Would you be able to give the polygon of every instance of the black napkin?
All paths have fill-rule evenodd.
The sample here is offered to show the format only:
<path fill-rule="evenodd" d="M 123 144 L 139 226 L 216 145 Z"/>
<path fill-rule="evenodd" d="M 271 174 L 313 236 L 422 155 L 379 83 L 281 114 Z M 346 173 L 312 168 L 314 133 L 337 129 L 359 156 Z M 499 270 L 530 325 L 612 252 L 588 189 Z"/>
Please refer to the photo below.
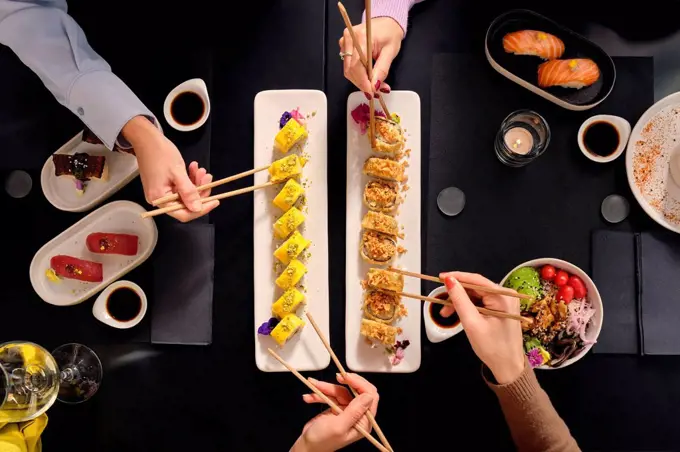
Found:
<path fill-rule="evenodd" d="M 506 79 L 491 68 L 483 54 L 438 54 L 433 59 L 433 78 L 431 94 L 431 117 L 429 179 L 423 198 L 427 211 L 425 272 L 431 274 L 456 269 L 481 273 L 497 281 L 522 261 L 545 256 L 564 259 L 586 269 L 590 261 L 591 230 L 609 227 L 600 216 L 600 204 L 607 195 L 618 192 L 632 200 L 627 182 L 623 158 L 606 165 L 594 163 L 583 156 L 577 145 L 577 132 L 583 121 L 593 115 L 605 113 L 622 116 L 633 124 L 653 102 L 653 58 L 614 58 L 617 71 L 616 85 L 608 98 L 596 108 L 583 112 L 568 111 L 547 101 Z M 498 161 L 492 146 L 500 124 L 508 114 L 519 109 L 533 109 L 543 116 L 551 127 L 552 139 L 544 155 L 524 168 L 508 168 Z M 450 218 L 440 213 L 436 204 L 437 194 L 448 186 L 457 186 L 466 194 L 466 207 L 458 217 Z M 644 211 L 631 201 L 631 214 L 624 228 L 646 221 Z"/>
<path fill-rule="evenodd" d="M 593 353 L 632 354 L 640 354 L 640 324 L 638 314 L 638 287 L 637 280 L 636 247 L 637 236 L 630 232 L 622 232 L 603 230 L 593 231 L 592 240 L 592 276 L 602 298 L 604 310 L 604 321 L 597 343 L 593 349 Z"/>
<path fill-rule="evenodd" d="M 641 267 L 641 313 L 643 336 L 643 353 L 651 355 L 680 355 L 680 328 L 677 323 L 680 318 L 680 279 L 677 274 L 680 267 L 680 236 L 666 231 L 656 231 L 651 233 L 645 232 L 640 235 L 639 258 L 639 263 Z"/>
<path fill-rule="evenodd" d="M 166 225 L 159 233 L 159 242 L 155 251 L 156 257 L 154 264 L 154 297 L 151 313 L 151 343 L 202 345 L 206 345 L 212 343 L 212 313 L 213 291 L 214 249 L 214 225 L 197 223 L 183 224 Z"/>

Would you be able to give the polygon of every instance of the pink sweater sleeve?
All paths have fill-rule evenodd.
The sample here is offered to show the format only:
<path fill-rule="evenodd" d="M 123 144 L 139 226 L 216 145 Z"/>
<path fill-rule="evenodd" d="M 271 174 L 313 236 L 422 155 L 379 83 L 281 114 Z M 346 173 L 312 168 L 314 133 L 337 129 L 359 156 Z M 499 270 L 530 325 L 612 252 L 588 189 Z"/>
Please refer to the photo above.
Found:
<path fill-rule="evenodd" d="M 371 11 L 372 18 L 383 17 L 390 17 L 397 21 L 404 31 L 404 36 L 406 35 L 409 11 L 414 4 L 419 3 L 424 0 L 372 0 Z M 365 11 L 362 20 L 365 21 Z"/>

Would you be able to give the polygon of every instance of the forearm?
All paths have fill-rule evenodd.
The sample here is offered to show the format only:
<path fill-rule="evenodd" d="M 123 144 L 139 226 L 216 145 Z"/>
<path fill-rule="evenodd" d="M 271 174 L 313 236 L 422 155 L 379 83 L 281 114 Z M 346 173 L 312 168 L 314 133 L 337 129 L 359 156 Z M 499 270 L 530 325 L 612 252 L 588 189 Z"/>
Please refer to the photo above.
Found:
<path fill-rule="evenodd" d="M 391 17 L 400 25 L 404 32 L 404 36 L 406 35 L 408 24 L 408 17 L 410 9 L 414 4 L 419 3 L 424 0 L 373 0 L 371 10 L 371 18 L 386 17 Z M 362 20 L 365 21 L 365 11 Z"/>
<path fill-rule="evenodd" d="M 514 382 L 503 385 L 496 385 L 485 378 L 489 386 L 497 395 L 514 441 L 520 452 L 571 452 L 580 450 L 575 440 L 571 435 L 566 425 L 555 410 L 548 396 L 538 383 L 533 370 L 527 364 L 524 371 Z"/>
<path fill-rule="evenodd" d="M 113 147 L 124 125 L 132 118 L 139 115 L 153 116 L 132 91 L 111 71 L 110 67 L 89 45 L 82 30 L 66 12 L 66 3 L 62 1 L 45 1 L 37 3 L 0 0 L 0 42 L 11 48 L 24 63 L 35 72 L 59 102 L 73 112 L 97 135 L 108 148 Z"/>

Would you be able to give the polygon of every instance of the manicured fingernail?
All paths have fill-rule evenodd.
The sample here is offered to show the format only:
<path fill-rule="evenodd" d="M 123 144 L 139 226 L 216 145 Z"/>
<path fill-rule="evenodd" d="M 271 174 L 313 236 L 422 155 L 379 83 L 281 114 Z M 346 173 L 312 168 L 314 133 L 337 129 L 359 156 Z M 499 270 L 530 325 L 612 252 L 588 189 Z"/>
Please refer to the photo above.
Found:
<path fill-rule="evenodd" d="M 343 376 L 339 373 L 336 373 L 336 379 L 341 379 L 342 377 Z"/>
<path fill-rule="evenodd" d="M 457 283 L 457 281 L 452 277 L 450 276 L 445 278 L 445 284 L 447 289 L 450 290 L 454 288 Z"/>
<path fill-rule="evenodd" d="M 311 377 L 308 378 L 308 379 L 311 383 L 316 385 L 318 382 L 319 381 Z"/>
<path fill-rule="evenodd" d="M 375 85 L 375 89 L 378 90 L 380 89 L 381 82 L 382 81 L 378 80 Z"/>
<path fill-rule="evenodd" d="M 383 86 L 380 90 L 382 93 L 389 94 L 391 92 L 390 88 Z"/>
<path fill-rule="evenodd" d="M 378 99 L 380 98 L 380 94 L 376 93 L 375 92 L 374 96 L 377 100 Z"/>
<path fill-rule="evenodd" d="M 364 94 L 367 99 L 367 100 L 371 100 L 372 98 L 370 94 L 365 92 L 364 93 Z"/>

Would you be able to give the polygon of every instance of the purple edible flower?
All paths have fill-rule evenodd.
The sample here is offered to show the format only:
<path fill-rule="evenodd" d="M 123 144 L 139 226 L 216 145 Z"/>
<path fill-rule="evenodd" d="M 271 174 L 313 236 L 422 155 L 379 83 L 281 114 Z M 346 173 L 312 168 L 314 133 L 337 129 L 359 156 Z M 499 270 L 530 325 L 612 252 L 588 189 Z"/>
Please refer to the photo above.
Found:
<path fill-rule="evenodd" d="M 84 185 L 83 181 L 76 179 L 75 180 L 75 185 L 77 190 L 82 191 L 84 190 Z"/>
<path fill-rule="evenodd" d="M 539 348 L 534 348 L 530 350 L 529 350 L 526 355 L 527 355 L 529 363 L 532 368 L 534 368 L 538 367 L 542 365 L 544 361 L 544 359 Z"/>
<path fill-rule="evenodd" d="M 266 336 L 270 335 L 273 329 L 278 325 L 279 321 L 279 320 L 274 317 L 272 317 L 267 321 L 261 324 L 256 332 L 260 335 L 262 335 Z"/>
<path fill-rule="evenodd" d="M 279 128 L 282 129 L 287 123 L 293 117 L 290 112 L 287 111 L 283 113 L 280 119 Z"/>

